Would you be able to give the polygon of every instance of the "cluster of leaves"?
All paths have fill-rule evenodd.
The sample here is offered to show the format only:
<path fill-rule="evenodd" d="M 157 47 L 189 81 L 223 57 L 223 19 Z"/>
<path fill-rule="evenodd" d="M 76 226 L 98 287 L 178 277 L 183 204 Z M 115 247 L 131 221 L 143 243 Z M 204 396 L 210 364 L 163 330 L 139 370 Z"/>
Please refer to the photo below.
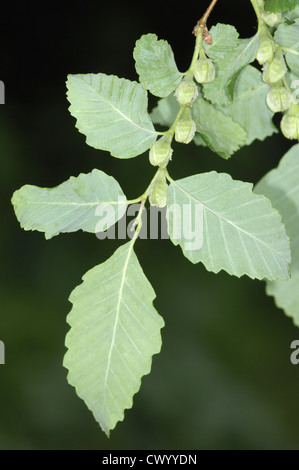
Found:
<path fill-rule="evenodd" d="M 193 263 L 202 262 L 208 270 L 217 273 L 222 270 L 239 277 L 245 274 L 254 279 L 267 279 L 267 292 L 275 297 L 278 304 L 299 323 L 299 297 L 294 286 L 299 278 L 299 259 L 295 226 L 298 222 L 299 191 L 297 181 L 299 174 L 299 144 L 295 145 L 283 158 L 279 167 L 266 175 L 253 191 L 252 184 L 234 180 L 227 174 L 213 171 L 174 181 L 168 173 L 167 166 L 172 156 L 171 143 L 174 136 L 179 142 L 188 143 L 191 139 L 197 146 L 206 146 L 226 159 L 243 146 L 249 145 L 256 139 L 263 140 L 277 131 L 272 122 L 274 112 L 268 106 L 267 97 L 272 85 L 264 81 L 262 71 L 252 65 L 261 46 L 261 27 L 251 39 L 240 39 L 234 26 L 218 24 L 210 30 L 213 44 L 203 42 L 203 31 L 199 30 L 191 67 L 184 74 L 178 70 L 170 44 L 152 34 L 146 34 L 137 41 L 134 53 L 139 83 L 103 74 L 69 75 L 67 83 L 70 112 L 76 119 L 76 128 L 86 136 L 86 143 L 95 148 L 109 151 L 114 158 L 133 158 L 150 149 L 150 161 L 159 168 L 144 194 L 128 202 L 117 180 L 99 170 L 73 177 L 55 188 L 49 189 L 26 185 L 14 193 L 12 200 L 18 220 L 24 229 L 42 231 L 48 239 L 60 233 L 80 230 L 96 234 L 100 216 L 106 215 L 100 229 L 105 231 L 123 217 L 129 204 L 136 202 L 142 203 L 135 224 L 136 230 L 132 239 L 117 249 L 111 258 L 87 272 L 70 297 L 73 307 L 67 318 L 70 328 L 66 338 L 67 352 L 63 363 L 69 371 L 68 380 L 84 400 L 107 435 L 124 416 L 124 410 L 132 406 L 133 395 L 138 391 L 142 376 L 150 372 L 152 356 L 160 351 L 163 320 L 153 307 L 154 291 L 142 270 L 134 251 L 134 245 L 141 227 L 142 210 L 147 199 L 154 205 L 166 206 L 169 236 L 173 243 L 180 246 L 184 255 Z M 260 26 L 265 7 L 271 12 L 286 10 L 278 27 L 269 29 L 270 38 L 282 49 L 287 64 L 284 86 L 290 86 L 299 74 L 299 9 L 297 0 L 251 1 L 257 12 Z M 201 205 L 203 212 L 203 242 L 200 248 L 188 249 L 187 245 L 195 228 L 197 205 Z M 186 204 L 190 209 L 191 224 L 182 231 L 178 225 L 182 222 L 171 208 L 175 204 L 182 209 Z M 160 98 L 150 116 L 147 108 L 147 91 Z M 156 131 L 154 125 L 167 126 L 166 132 Z M 292 262 L 289 269 L 291 242 Z"/>

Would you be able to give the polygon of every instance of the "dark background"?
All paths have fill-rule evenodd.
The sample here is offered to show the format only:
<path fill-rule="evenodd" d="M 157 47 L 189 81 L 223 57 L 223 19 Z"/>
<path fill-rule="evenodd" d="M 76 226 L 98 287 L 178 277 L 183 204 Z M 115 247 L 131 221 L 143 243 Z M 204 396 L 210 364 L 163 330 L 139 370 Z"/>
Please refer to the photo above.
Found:
<path fill-rule="evenodd" d="M 210 1 L 185 1 L 180 2 L 152 1 L 148 3 L 110 2 L 95 1 L 50 3 L 44 10 L 28 3 L 24 6 L 1 7 L 0 30 L 0 78 L 6 85 L 6 104 L 0 107 L 0 180 L 1 202 L 0 338 L 6 345 L 6 364 L 0 367 L 0 449 L 289 449 L 299 449 L 299 367 L 290 363 L 290 343 L 299 337 L 299 331 L 266 294 L 263 282 L 234 278 L 223 272 L 217 275 L 207 272 L 202 265 L 193 265 L 168 241 L 138 240 L 136 251 L 144 270 L 156 292 L 155 306 L 165 320 L 162 351 L 154 360 L 151 374 L 143 378 L 140 392 L 135 396 L 133 409 L 125 412 L 125 421 L 118 424 L 108 440 L 66 379 L 67 370 L 63 368 L 64 338 L 68 328 L 65 319 L 70 307 L 68 296 L 88 269 L 108 258 L 121 242 L 111 240 L 99 241 L 95 236 L 81 232 L 61 235 L 46 242 L 42 233 L 21 231 L 10 202 L 13 191 L 26 183 L 48 188 L 55 186 L 72 176 L 98 168 L 117 178 L 128 198 L 134 198 L 144 191 L 153 174 L 147 154 L 130 160 L 119 160 L 85 145 L 85 137 L 75 129 L 75 120 L 69 115 L 64 83 L 68 73 L 102 72 L 136 80 L 132 51 L 136 40 L 144 33 L 152 32 L 169 41 L 175 52 L 178 68 L 186 70 L 191 60 L 194 42 L 191 31 Z M 229 173 L 235 178 L 255 183 L 278 162 L 291 143 L 279 134 L 244 148 L 227 161 L 202 148 L 175 144 L 175 157 L 169 168 L 175 178 L 215 169 Z M 208 25 L 220 22 L 234 24 L 242 37 L 252 36 L 256 30 L 256 21 L 249 1 L 220 0 Z"/>

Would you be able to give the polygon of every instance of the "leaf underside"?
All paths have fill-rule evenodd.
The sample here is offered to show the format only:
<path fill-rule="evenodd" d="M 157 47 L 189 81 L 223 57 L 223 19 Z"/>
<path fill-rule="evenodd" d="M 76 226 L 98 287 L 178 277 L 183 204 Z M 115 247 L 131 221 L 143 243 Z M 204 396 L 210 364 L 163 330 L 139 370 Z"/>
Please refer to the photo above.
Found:
<path fill-rule="evenodd" d="M 272 170 L 266 175 L 261 180 L 255 187 L 254 191 L 259 194 L 263 194 L 271 200 L 272 204 L 280 213 L 288 234 L 291 243 L 292 261 L 290 267 L 291 279 L 286 281 L 267 282 L 266 290 L 268 294 L 273 296 L 278 307 L 282 308 L 288 316 L 292 317 L 296 325 L 299 326 L 299 240 L 298 232 L 299 222 L 299 144 L 296 144 L 287 152 L 281 160 L 278 167 Z"/>
<path fill-rule="evenodd" d="M 124 410 L 132 407 L 133 395 L 139 390 L 142 376 L 150 372 L 153 355 L 159 353 L 161 346 L 160 330 L 164 325 L 163 319 L 159 316 L 152 304 L 156 294 L 143 272 L 130 242 L 117 249 L 110 259 L 89 271 L 84 275 L 82 284 L 75 288 L 70 297 L 73 307 L 66 320 L 71 327 L 66 337 L 67 352 L 64 359 L 64 365 L 68 370 L 68 382 L 76 388 L 78 395 L 83 399 L 106 434 L 115 427 L 116 423 L 124 419 Z"/>
<path fill-rule="evenodd" d="M 180 244 L 185 256 L 193 263 L 202 262 L 208 270 L 217 273 L 222 270 L 239 277 L 245 274 L 252 278 L 263 279 L 289 278 L 288 265 L 290 258 L 289 242 L 279 213 L 272 208 L 269 200 L 262 196 L 258 196 L 252 193 L 252 184 L 232 180 L 228 174 L 221 174 L 213 172 L 196 175 L 176 181 L 170 185 L 168 193 L 167 212 L 169 235 L 175 245 Z M 203 207 L 203 242 L 201 247 L 197 249 L 190 249 L 190 241 L 195 240 L 194 232 L 198 234 L 200 221 L 196 224 L 196 208 L 199 204 Z M 184 205 L 192 209 L 191 217 L 183 219 Z M 177 217 L 171 209 L 171 206 L 181 208 L 181 217 Z"/>
<path fill-rule="evenodd" d="M 122 217 L 126 211 L 126 199 L 118 182 L 112 177 L 97 169 L 88 174 L 81 174 L 77 177 L 71 177 L 59 186 L 51 189 L 38 187 L 30 185 L 26 185 L 14 193 L 12 200 L 17 218 L 22 228 L 26 230 L 37 230 L 45 233 L 46 240 L 63 232 L 73 232 L 81 229 L 86 232 L 95 233 L 97 224 L 100 220 L 100 215 L 106 215 L 105 220 L 106 224 L 101 229 L 106 230 Z"/>
<path fill-rule="evenodd" d="M 86 143 L 94 148 L 109 151 L 112 156 L 119 158 L 131 158 L 141 154 L 150 148 L 156 140 L 156 133 L 147 111 L 147 92 L 139 83 L 119 78 L 113 75 L 100 74 L 69 75 L 67 82 L 67 96 L 70 103 L 69 112 L 77 119 L 76 128 L 86 136 Z"/>

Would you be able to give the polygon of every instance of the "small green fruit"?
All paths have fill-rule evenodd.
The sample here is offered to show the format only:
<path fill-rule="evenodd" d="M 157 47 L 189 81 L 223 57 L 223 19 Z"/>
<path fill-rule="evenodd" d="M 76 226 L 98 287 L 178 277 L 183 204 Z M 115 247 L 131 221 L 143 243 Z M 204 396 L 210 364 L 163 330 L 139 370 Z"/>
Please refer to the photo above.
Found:
<path fill-rule="evenodd" d="M 149 157 L 150 163 L 154 166 L 159 166 L 162 168 L 166 167 L 168 163 L 171 158 L 173 151 L 170 144 L 171 144 L 171 137 L 168 135 L 166 135 L 161 138 L 155 142 L 155 143 L 151 148 L 149 153 Z"/>
<path fill-rule="evenodd" d="M 277 84 L 279 85 L 273 85 L 270 89 L 267 94 L 267 104 L 270 109 L 275 113 L 279 112 L 283 112 L 289 109 L 291 105 L 291 93 L 281 84 Z"/>
<path fill-rule="evenodd" d="M 287 138 L 292 140 L 295 139 L 299 140 L 299 105 L 295 104 L 292 104 L 290 109 L 288 113 L 284 115 L 281 121 L 281 130 L 284 136 Z"/>
<path fill-rule="evenodd" d="M 187 144 L 191 142 L 195 134 L 196 130 L 196 125 L 192 118 L 190 108 L 184 108 L 184 109 L 175 129 L 175 141 Z"/>
<path fill-rule="evenodd" d="M 186 77 L 181 81 L 181 82 L 178 88 L 176 89 L 175 94 L 176 98 L 180 105 L 184 106 L 189 105 L 191 105 L 193 101 L 197 98 L 198 94 L 197 86 L 196 85 L 192 78 Z"/>
<path fill-rule="evenodd" d="M 265 64 L 266 62 L 270 62 L 272 61 L 274 57 L 275 49 L 274 43 L 267 35 L 261 34 L 260 39 L 259 46 L 256 57 L 258 61 L 261 65 Z"/>
<path fill-rule="evenodd" d="M 277 13 L 273 13 L 264 11 L 261 16 L 264 21 L 268 26 L 273 27 L 275 26 L 282 21 L 282 14 L 281 12 Z"/>
<path fill-rule="evenodd" d="M 271 84 L 277 83 L 278 81 L 282 80 L 286 73 L 287 69 L 283 55 L 283 54 L 280 48 L 276 53 L 274 58 L 271 63 L 267 63 L 264 65 L 263 74 L 263 79 L 266 83 Z"/>
<path fill-rule="evenodd" d="M 165 207 L 167 202 L 167 197 L 168 185 L 166 182 L 165 176 L 161 174 L 153 184 L 152 188 L 150 189 L 149 196 L 149 201 L 151 205 L 161 207 Z"/>
<path fill-rule="evenodd" d="M 195 64 L 193 72 L 195 78 L 198 83 L 207 83 L 212 82 L 215 78 L 215 67 L 212 61 L 209 59 L 205 57 L 206 58 L 200 58 Z"/>

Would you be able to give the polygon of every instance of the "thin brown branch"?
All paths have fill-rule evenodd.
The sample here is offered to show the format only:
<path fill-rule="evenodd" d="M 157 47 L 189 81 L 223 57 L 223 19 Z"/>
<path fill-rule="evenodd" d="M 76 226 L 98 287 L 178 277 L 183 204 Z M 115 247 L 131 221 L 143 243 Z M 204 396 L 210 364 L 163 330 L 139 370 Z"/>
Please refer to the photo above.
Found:
<path fill-rule="evenodd" d="M 198 34 L 200 29 L 204 30 L 204 34 L 208 34 L 208 30 L 206 26 L 207 21 L 212 11 L 218 0 L 212 0 L 210 4 L 202 18 L 198 21 L 196 26 L 195 26 L 193 30 L 193 33 L 196 37 Z"/>

